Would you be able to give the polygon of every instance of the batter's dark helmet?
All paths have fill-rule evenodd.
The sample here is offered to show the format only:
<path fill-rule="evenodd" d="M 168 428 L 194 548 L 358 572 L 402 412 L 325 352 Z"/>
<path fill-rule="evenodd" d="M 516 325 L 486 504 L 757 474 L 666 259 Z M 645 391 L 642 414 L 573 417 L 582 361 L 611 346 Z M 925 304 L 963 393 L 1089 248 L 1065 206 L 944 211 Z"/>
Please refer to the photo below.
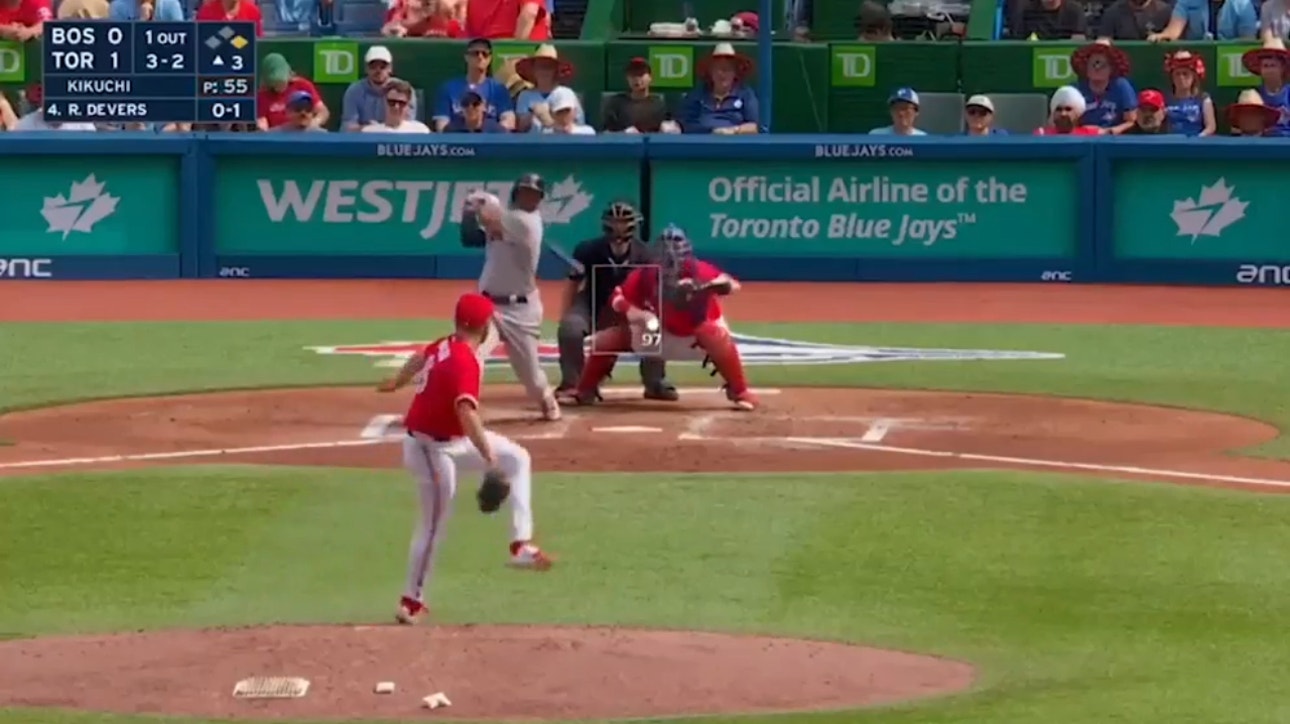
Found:
<path fill-rule="evenodd" d="M 514 200 L 515 194 L 521 189 L 529 189 L 534 190 L 544 197 L 546 193 L 546 182 L 541 176 L 535 173 L 526 173 L 519 177 L 514 184 L 512 192 L 512 200 Z"/>

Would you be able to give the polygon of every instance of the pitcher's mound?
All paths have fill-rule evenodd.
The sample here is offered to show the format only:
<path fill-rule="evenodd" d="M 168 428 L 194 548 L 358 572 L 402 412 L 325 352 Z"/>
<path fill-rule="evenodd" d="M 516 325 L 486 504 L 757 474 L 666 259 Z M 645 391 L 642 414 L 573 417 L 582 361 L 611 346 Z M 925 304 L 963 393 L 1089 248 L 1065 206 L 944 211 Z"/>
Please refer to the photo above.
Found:
<path fill-rule="evenodd" d="M 60 707 L 101 711 L 224 718 L 407 719 L 430 713 L 420 708 L 422 697 L 442 690 L 453 704 L 430 715 L 440 719 L 559 719 L 641 717 L 862 707 L 963 690 L 972 685 L 973 669 L 966 663 L 835 643 L 705 633 L 597 628 L 557 628 L 482 626 L 409 628 L 393 626 L 277 627 L 28 639 L 0 642 L 0 706 Z M 303 677 L 311 682 L 305 697 L 296 699 L 236 699 L 231 695 L 237 681 L 254 676 Z M 375 694 L 372 688 L 382 680 L 397 684 L 394 694 Z"/>

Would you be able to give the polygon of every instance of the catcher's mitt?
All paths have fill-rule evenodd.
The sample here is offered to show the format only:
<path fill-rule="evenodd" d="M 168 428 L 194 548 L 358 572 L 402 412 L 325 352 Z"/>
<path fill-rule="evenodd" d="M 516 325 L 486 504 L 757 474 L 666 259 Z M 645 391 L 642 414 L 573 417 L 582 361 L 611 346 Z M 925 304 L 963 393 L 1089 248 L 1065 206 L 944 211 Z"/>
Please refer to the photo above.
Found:
<path fill-rule="evenodd" d="M 486 514 L 496 512 L 509 496 L 511 485 L 504 475 L 499 472 L 490 470 L 485 473 L 477 494 L 477 499 L 480 511 Z"/>

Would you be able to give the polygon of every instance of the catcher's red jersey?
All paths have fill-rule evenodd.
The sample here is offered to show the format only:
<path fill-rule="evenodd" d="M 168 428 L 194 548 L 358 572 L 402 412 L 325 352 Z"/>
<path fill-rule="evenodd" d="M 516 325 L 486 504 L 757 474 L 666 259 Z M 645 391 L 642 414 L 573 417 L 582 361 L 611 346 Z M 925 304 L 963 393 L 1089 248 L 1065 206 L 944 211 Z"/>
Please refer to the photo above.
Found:
<path fill-rule="evenodd" d="M 692 301 L 691 308 L 682 307 L 670 302 L 664 305 L 659 300 L 659 269 L 653 266 L 634 269 L 615 291 L 615 296 L 620 296 L 633 306 L 652 312 L 659 316 L 664 332 L 681 337 L 692 337 L 699 326 L 705 322 L 718 320 L 723 315 L 717 293 L 701 292 Z M 695 259 L 686 260 L 679 277 L 691 279 L 697 284 L 701 285 L 712 281 L 722 274 L 721 270 L 709 263 Z"/>
<path fill-rule="evenodd" d="M 405 429 L 435 438 L 457 438 L 465 435 L 458 418 L 456 408 L 458 402 L 464 399 L 478 407 L 482 376 L 482 368 L 474 350 L 453 335 L 433 342 L 424 349 L 425 366 L 419 376 L 416 391 L 404 420 Z"/>

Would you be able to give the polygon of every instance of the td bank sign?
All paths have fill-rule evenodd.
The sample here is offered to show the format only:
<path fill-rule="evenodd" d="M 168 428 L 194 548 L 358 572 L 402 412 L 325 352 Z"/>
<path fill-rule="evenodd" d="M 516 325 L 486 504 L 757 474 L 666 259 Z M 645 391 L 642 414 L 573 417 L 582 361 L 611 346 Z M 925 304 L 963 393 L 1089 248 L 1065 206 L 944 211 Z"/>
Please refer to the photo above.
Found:
<path fill-rule="evenodd" d="M 1050 89 L 1072 84 L 1078 80 L 1069 59 L 1077 46 L 1069 46 L 1054 46 L 1036 47 L 1032 49 L 1032 85 L 1036 88 Z"/>
<path fill-rule="evenodd" d="M 835 44 L 830 46 L 831 56 L 831 71 L 830 82 L 832 87 L 874 87 L 877 81 L 876 64 L 877 47 L 873 45 Z"/>

